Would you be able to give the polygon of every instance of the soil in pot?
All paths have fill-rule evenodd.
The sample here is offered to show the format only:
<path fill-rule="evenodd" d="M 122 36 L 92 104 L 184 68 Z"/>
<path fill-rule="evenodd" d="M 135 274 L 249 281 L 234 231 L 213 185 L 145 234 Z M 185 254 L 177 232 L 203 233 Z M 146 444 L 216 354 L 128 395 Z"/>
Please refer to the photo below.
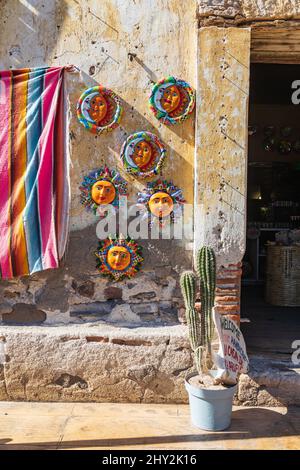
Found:
<path fill-rule="evenodd" d="M 214 378 L 208 375 L 201 376 L 199 375 L 195 375 L 188 379 L 188 383 L 193 386 L 202 389 L 218 390 L 227 389 L 228 387 L 221 384 L 215 384 L 214 382 Z"/>

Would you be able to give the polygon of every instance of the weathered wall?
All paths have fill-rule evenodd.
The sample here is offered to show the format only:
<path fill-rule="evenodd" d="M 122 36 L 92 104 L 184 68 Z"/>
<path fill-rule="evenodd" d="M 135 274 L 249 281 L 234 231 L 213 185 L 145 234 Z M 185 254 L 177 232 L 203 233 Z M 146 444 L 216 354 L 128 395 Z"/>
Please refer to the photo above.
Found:
<path fill-rule="evenodd" d="M 12 327 L 6 326 L 0 327 L 0 359 L 1 357 L 1 347 L 5 351 L 4 364 L 0 364 L 0 400 L 57 401 L 174 402 L 183 402 L 187 400 L 183 379 L 193 364 L 188 341 L 185 334 L 185 328 L 181 325 L 174 325 L 166 327 L 154 327 L 122 328 L 109 325 L 68 325 L 57 328 L 41 326 Z"/>
<path fill-rule="evenodd" d="M 248 23 L 254 21 L 283 20 L 300 19 L 300 4 L 298 0 L 266 0 L 262 1 L 248 0 L 197 0 L 198 4 L 198 15 L 201 25 L 231 23 L 232 25 L 236 25 Z"/>
<path fill-rule="evenodd" d="M 195 225 L 199 221 L 195 236 L 195 251 L 205 243 L 215 249 L 219 271 L 217 287 L 217 305 L 221 313 L 239 314 L 241 268 L 240 263 L 245 252 L 247 163 L 247 127 L 249 79 L 250 28 L 230 28 L 206 27 L 199 29 L 198 40 L 198 69 L 195 174 Z"/>
<path fill-rule="evenodd" d="M 178 283 L 179 274 L 184 267 L 190 267 L 192 251 L 186 249 L 186 242 L 162 241 L 143 242 L 145 260 L 142 272 L 133 280 L 119 284 L 108 283 L 96 272 L 93 252 L 96 245 L 96 219 L 84 211 L 79 202 L 78 186 L 84 174 L 92 168 L 103 165 L 118 166 L 118 155 L 123 139 L 132 131 L 143 129 L 158 133 L 167 146 L 168 158 L 163 175 L 182 187 L 187 201 L 202 205 L 200 216 L 195 218 L 195 247 L 204 242 L 216 247 L 219 267 L 216 301 L 220 311 L 238 317 L 240 300 L 240 263 L 244 248 L 246 164 L 246 130 L 249 48 L 249 30 L 210 28 L 197 31 L 197 25 L 244 25 L 253 21 L 276 23 L 276 19 L 297 21 L 299 14 L 299 2 L 277 1 L 263 2 L 175 0 L 47 0 L 3 0 L 0 4 L 0 68 L 73 63 L 81 69 L 81 74 L 68 75 L 68 87 L 72 114 L 70 136 L 72 158 L 71 179 L 72 186 L 71 231 L 67 257 L 62 268 L 17 280 L 0 282 L 0 313 L 2 320 L 0 335 L 0 398 L 10 400 L 93 400 L 181 402 L 187 400 L 182 379 L 193 365 L 184 327 L 168 325 L 176 320 L 182 304 Z M 153 81 L 171 73 L 186 79 L 197 89 L 197 152 L 194 144 L 195 118 L 172 129 L 158 124 L 148 109 L 147 100 Z M 77 99 L 84 89 L 99 82 L 113 88 L 122 99 L 126 111 L 121 126 L 110 135 L 98 137 L 90 134 L 77 123 L 75 109 Z M 246 375 L 240 382 L 238 401 L 250 404 L 274 404 L 270 395 L 278 386 L 258 377 L 258 373 L 250 379 Z M 121 323 L 153 321 L 165 322 L 167 326 L 148 328 L 120 328 Z M 135 180 L 126 176 L 131 185 L 131 198 L 142 185 Z M 55 328 L 47 326 L 80 321 L 86 324 Z M 98 325 L 98 320 L 118 322 L 118 326 Z M 23 323 L 25 327 L 13 328 L 6 324 Z M 33 322 L 44 326 L 30 326 Z M 287 403 L 295 403 L 289 396 Z M 194 196 L 194 172 L 196 180 Z"/>
<path fill-rule="evenodd" d="M 83 72 L 67 76 L 72 115 L 70 134 L 72 164 L 71 169 L 72 196 L 70 241 L 66 261 L 61 269 L 42 273 L 14 281 L 0 283 L 1 311 L 3 322 L 50 323 L 104 319 L 103 320 L 140 322 L 146 320 L 176 321 L 178 309 L 182 302 L 178 284 L 178 275 L 183 268 L 191 266 L 191 251 L 186 250 L 185 241 L 142 242 L 145 260 L 141 274 L 131 281 L 112 285 L 96 272 L 93 252 L 97 245 L 95 216 L 87 213 L 81 205 L 78 187 L 84 175 L 93 168 L 106 164 L 111 167 L 119 167 L 118 156 L 122 142 L 129 133 L 144 129 L 160 135 L 167 148 L 167 162 L 162 175 L 182 187 L 187 202 L 193 202 L 194 117 L 174 129 L 163 126 L 152 116 L 147 103 L 153 80 L 172 74 L 184 78 L 195 88 L 196 42 L 196 0 L 162 0 L 91 0 L 29 1 L 9 0 L 1 2 L 0 69 L 29 66 L 75 64 Z M 76 101 L 84 89 L 98 83 L 111 87 L 123 100 L 125 111 L 121 126 L 112 133 L 101 137 L 92 135 L 79 124 L 75 116 Z M 130 185 L 130 197 L 134 200 L 135 194 L 144 185 L 126 175 Z M 130 58 L 129 53 L 137 54 L 135 59 Z"/>

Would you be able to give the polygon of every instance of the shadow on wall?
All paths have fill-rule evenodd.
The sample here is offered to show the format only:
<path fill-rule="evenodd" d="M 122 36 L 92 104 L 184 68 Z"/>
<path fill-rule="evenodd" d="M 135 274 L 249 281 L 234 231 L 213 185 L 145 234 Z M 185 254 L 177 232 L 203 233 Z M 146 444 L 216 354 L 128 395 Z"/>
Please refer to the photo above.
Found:
<path fill-rule="evenodd" d="M 42 2 L 22 0 L 2 0 L 0 3 L 0 15 L 2 23 L 0 31 L 1 56 L 0 65 L 0 69 L 45 66 L 51 64 L 56 57 L 54 56 L 58 40 L 64 21 L 67 5 L 64 0 L 60 0 L 58 7 L 56 0 L 49 0 Z M 45 40 L 41 41 L 41 32 Z"/>

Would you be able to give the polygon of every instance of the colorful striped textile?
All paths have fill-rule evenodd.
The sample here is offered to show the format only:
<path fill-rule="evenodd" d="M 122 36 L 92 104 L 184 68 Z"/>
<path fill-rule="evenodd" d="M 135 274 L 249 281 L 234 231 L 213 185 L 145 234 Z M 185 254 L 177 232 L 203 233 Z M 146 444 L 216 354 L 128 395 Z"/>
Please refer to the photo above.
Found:
<path fill-rule="evenodd" d="M 41 68 L 0 71 L 0 266 L 2 279 L 7 279 L 17 276 L 22 276 L 46 269 L 58 267 L 65 250 L 68 233 L 69 193 L 68 144 L 68 112 L 66 105 L 64 86 L 64 68 L 60 67 Z"/>

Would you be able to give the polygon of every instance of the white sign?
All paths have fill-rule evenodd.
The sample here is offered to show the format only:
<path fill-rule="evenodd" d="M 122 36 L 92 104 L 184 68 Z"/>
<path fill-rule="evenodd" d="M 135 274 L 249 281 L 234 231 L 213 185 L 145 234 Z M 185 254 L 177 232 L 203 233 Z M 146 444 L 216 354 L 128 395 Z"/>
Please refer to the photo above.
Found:
<path fill-rule="evenodd" d="M 214 308 L 213 317 L 219 340 L 219 349 L 217 353 L 214 353 L 214 362 L 218 369 L 215 378 L 217 381 L 227 384 L 236 384 L 241 373 L 247 373 L 249 365 L 249 360 L 247 355 L 245 342 L 241 331 L 236 323 L 225 315 L 218 314 Z"/>

